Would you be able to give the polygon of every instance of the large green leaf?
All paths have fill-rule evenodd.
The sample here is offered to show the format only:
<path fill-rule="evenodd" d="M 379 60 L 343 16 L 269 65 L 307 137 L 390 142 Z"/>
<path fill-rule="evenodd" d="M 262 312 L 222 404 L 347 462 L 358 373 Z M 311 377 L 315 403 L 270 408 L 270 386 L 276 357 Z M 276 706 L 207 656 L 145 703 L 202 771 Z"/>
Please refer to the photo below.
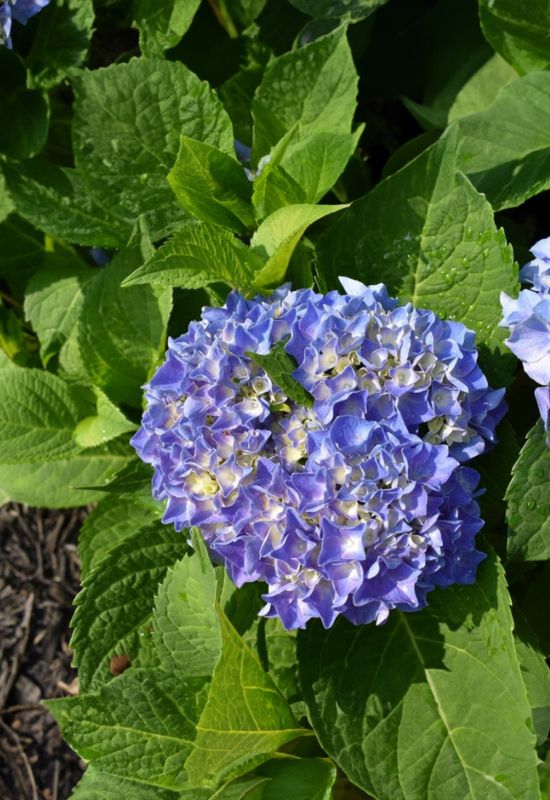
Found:
<path fill-rule="evenodd" d="M 80 531 L 78 548 L 81 565 L 81 576 L 84 580 L 89 574 L 110 551 L 124 540 L 135 534 L 142 528 L 160 519 L 163 511 L 162 506 L 151 498 L 145 498 L 138 494 L 125 494 L 121 493 L 104 496 L 86 519 Z"/>
<path fill-rule="evenodd" d="M 274 59 L 267 67 L 253 101 L 254 135 L 254 151 L 257 160 L 264 155 L 298 123 L 302 136 L 318 133 L 349 133 L 355 109 L 358 80 L 346 35 L 345 26 L 316 40 L 302 48 Z"/>
<path fill-rule="evenodd" d="M 81 696 L 47 701 L 47 706 L 58 722 L 65 737 L 78 754 L 100 771 L 148 785 L 169 788 L 184 788 L 187 782 L 184 763 L 192 748 L 196 723 L 205 700 L 205 678 L 184 678 L 179 674 L 135 668 L 131 668 L 98 691 Z"/>
<path fill-rule="evenodd" d="M 200 0 L 166 0 L 160 3 L 156 0 L 137 0 L 134 12 L 136 24 L 140 32 L 140 49 L 145 55 L 153 57 L 162 57 L 164 50 L 175 47 L 191 24 L 194 16 L 200 4 Z"/>
<path fill-rule="evenodd" d="M 512 471 L 512 479 L 506 493 L 507 507 L 507 519 L 509 527 L 507 551 L 510 559 L 529 561 L 550 559 L 550 506 L 548 492 L 550 477 L 550 449 L 547 445 L 544 424 L 540 420 L 529 432 L 526 442 Z"/>
<path fill-rule="evenodd" d="M 132 456 L 125 436 L 123 440 L 116 440 L 100 447 L 79 452 L 73 457 L 52 462 L 17 464 L 0 464 L 0 491 L 6 494 L 14 501 L 38 507 L 64 508 L 87 505 L 100 499 L 103 493 L 98 490 L 83 490 L 79 487 L 106 482 L 117 473 Z"/>
<path fill-rule="evenodd" d="M 2 45 L 0 51 L 0 106 L 2 110 L 2 123 L 0 127 L 0 152 L 16 159 L 26 159 L 39 152 L 45 144 L 48 128 L 49 107 L 41 92 L 37 90 L 28 90 L 26 86 L 26 71 L 23 63 L 15 53 Z"/>
<path fill-rule="evenodd" d="M 93 31 L 94 11 L 92 0 L 54 0 L 43 10 L 37 22 L 37 31 L 27 60 L 35 83 L 50 89 L 85 61 Z"/>
<path fill-rule="evenodd" d="M 45 364 L 62 346 L 72 331 L 78 318 L 82 306 L 84 287 L 97 275 L 97 271 L 82 261 L 74 251 L 64 248 L 56 248 L 53 253 L 46 253 L 46 262 L 32 277 L 27 286 L 24 303 L 25 317 L 31 324 L 39 339 L 42 360 Z"/>
<path fill-rule="evenodd" d="M 224 781 L 242 774 L 266 760 L 284 744 L 305 733 L 297 724 L 286 702 L 269 677 L 262 669 L 256 655 L 248 647 L 223 614 L 219 614 L 223 640 L 222 656 L 214 672 L 206 705 L 198 723 L 195 746 L 186 764 L 190 781 L 197 786 L 216 786 Z"/>
<path fill-rule="evenodd" d="M 530 709 L 513 641 L 510 602 L 502 569 L 493 553 L 479 568 L 476 583 L 433 592 L 428 610 L 407 614 L 393 612 L 384 626 L 367 625 L 355 627 L 341 618 L 328 632 L 317 623 L 300 632 L 298 650 L 302 688 L 310 713 L 310 719 L 322 746 L 354 782 L 378 800 L 476 800 L 534 800 L 540 798 Z"/>
<path fill-rule="evenodd" d="M 124 286 L 149 283 L 195 289 L 219 282 L 225 283 L 244 292 L 252 285 L 256 271 L 263 265 L 262 259 L 230 232 L 216 225 L 188 223 L 180 227 L 171 239 L 160 247 L 149 259 L 123 282 Z"/>
<path fill-rule="evenodd" d="M 77 244 L 111 247 L 119 247 L 125 245 L 130 235 L 137 214 L 141 212 L 139 207 L 121 209 L 115 205 L 119 200 L 120 194 L 125 194 L 125 188 L 118 186 L 118 195 L 104 180 L 102 193 L 95 191 L 93 181 L 75 169 L 62 168 L 39 158 L 15 165 L 7 163 L 3 166 L 5 178 L 18 213 L 36 227 L 52 235 Z M 135 195 L 129 195 L 129 202 L 135 202 Z"/>
<path fill-rule="evenodd" d="M 255 251 L 265 262 L 262 268 L 257 271 L 255 278 L 255 286 L 260 288 L 277 286 L 283 281 L 292 255 L 306 229 L 315 222 L 331 214 L 345 209 L 347 205 L 326 205 L 298 204 L 280 208 L 268 216 L 257 229 L 251 241 L 251 245 Z"/>
<path fill-rule="evenodd" d="M 218 615 L 215 607 L 217 586 L 214 569 L 210 561 L 206 547 L 199 533 L 193 530 L 194 552 L 180 560 L 169 570 L 156 598 L 153 616 L 153 640 L 160 658 L 161 667 L 169 671 L 178 671 L 183 675 L 190 676 L 211 675 L 220 656 L 222 645 Z"/>
<path fill-rule="evenodd" d="M 213 91 L 181 63 L 142 58 L 83 73 L 74 80 L 75 102 L 74 109 L 73 142 L 76 169 L 60 168 L 43 161 L 31 162 L 20 168 L 5 167 L 6 180 L 20 214 L 47 232 L 69 241 L 96 246 L 125 246 L 138 218 L 142 215 L 154 241 L 172 232 L 173 225 L 185 218 L 185 214 L 175 199 L 165 178 L 176 158 L 182 134 L 201 140 L 228 153 L 232 153 L 232 130 L 230 120 Z"/>
<path fill-rule="evenodd" d="M 168 176 L 168 181 L 181 205 L 191 214 L 204 222 L 220 225 L 242 233 L 254 226 L 254 217 L 251 203 L 252 187 L 241 164 L 233 157 L 207 143 L 182 135 L 176 161 Z"/>
<path fill-rule="evenodd" d="M 384 282 L 392 293 L 420 308 L 429 308 L 444 317 L 460 321 L 476 332 L 478 344 L 488 352 L 482 363 L 491 381 L 498 384 L 510 382 L 515 365 L 504 344 L 505 334 L 499 324 L 501 319 L 500 292 L 504 290 L 513 296 L 518 291 L 517 270 L 503 232 L 496 228 L 490 205 L 455 168 L 455 146 L 453 137 L 445 137 L 398 172 L 385 179 L 363 198 L 347 209 L 321 239 L 318 248 L 320 276 L 324 287 L 338 288 L 338 276 L 352 276 L 368 283 Z"/>
<path fill-rule="evenodd" d="M 102 772 L 90 766 L 70 796 L 70 800 L 121 800 L 122 797 L 126 800 L 179 800 L 180 794 L 169 790 L 140 783 Z"/>
<path fill-rule="evenodd" d="M 97 446 L 133 428 L 111 404 L 103 402 L 102 397 L 85 388 L 70 384 L 52 374 L 36 369 L 21 368 L 7 372 L 3 377 L 0 389 L 0 436 L 2 440 L 0 463 L 42 463 L 68 458 L 77 454 L 81 448 Z M 93 436 L 84 436 L 85 440 L 79 439 L 83 433 L 82 422 L 89 423 L 92 418 L 105 427 L 104 436 L 96 429 Z"/>
<path fill-rule="evenodd" d="M 550 72 L 534 72 L 509 83 L 502 88 L 493 103 L 484 110 L 460 120 L 456 123 L 459 133 L 459 166 L 470 178 L 479 191 L 485 193 L 495 209 L 515 207 L 550 186 Z"/>
<path fill-rule="evenodd" d="M 107 559 L 99 563 L 84 582 L 83 587 L 75 601 L 76 610 L 72 622 L 74 630 L 71 642 L 79 672 L 80 683 L 84 690 L 97 687 L 110 679 L 110 658 L 115 655 L 127 655 L 131 661 L 138 655 L 141 637 L 140 633 L 151 618 L 155 594 L 169 567 L 174 565 L 187 549 L 185 535 L 177 532 L 171 527 L 157 523 L 138 530 L 109 552 Z"/>
<path fill-rule="evenodd" d="M 44 236 L 25 221 L 14 214 L 10 214 L 0 225 L 0 250 L 2 257 L 0 264 L 0 276 L 9 282 L 11 289 L 21 290 L 31 274 L 39 269 L 45 259 Z"/>
<path fill-rule="evenodd" d="M 524 73 L 540 69 L 547 69 L 550 65 L 550 51 L 548 37 L 550 25 L 550 3 L 546 0 L 538 0 L 528 3 L 519 3 L 515 0 L 479 0 L 479 9 L 481 24 L 484 34 L 495 50 L 514 66 L 519 72 Z"/>
<path fill-rule="evenodd" d="M 448 113 L 448 123 L 453 122 L 463 117 L 483 110 L 493 102 L 500 89 L 518 76 L 515 70 L 502 58 L 498 54 L 494 54 L 466 81 L 454 99 Z"/>
<path fill-rule="evenodd" d="M 138 249 L 120 252 L 108 266 L 98 272 L 97 276 L 86 287 L 76 334 L 80 356 L 79 369 L 84 369 L 90 380 L 103 389 L 117 403 L 121 402 L 141 407 L 141 387 L 158 361 L 165 342 L 166 328 L 171 308 L 171 290 L 147 286 L 122 288 L 120 284 L 144 260 Z"/>

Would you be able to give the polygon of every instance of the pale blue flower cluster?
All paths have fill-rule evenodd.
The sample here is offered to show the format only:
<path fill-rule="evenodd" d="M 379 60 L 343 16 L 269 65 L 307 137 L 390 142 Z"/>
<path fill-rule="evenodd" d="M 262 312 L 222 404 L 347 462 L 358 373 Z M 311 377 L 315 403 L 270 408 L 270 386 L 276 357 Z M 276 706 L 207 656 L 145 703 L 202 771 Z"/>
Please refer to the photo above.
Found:
<path fill-rule="evenodd" d="M 287 628 L 303 627 L 310 618 L 319 617 L 328 628 L 340 614 L 356 623 L 383 622 L 392 609 L 415 610 L 425 606 L 427 592 L 437 586 L 472 582 L 483 554 L 475 549 L 474 537 L 482 526 L 476 501 L 478 473 L 463 464 L 493 442 L 495 426 L 504 413 L 503 390 L 491 390 L 477 362 L 474 334 L 459 323 L 443 321 L 434 312 L 397 304 L 382 284 L 370 287 L 342 278 L 346 295 L 282 288 L 269 297 L 248 300 L 233 292 L 223 308 L 206 308 L 185 335 L 170 341 L 167 357 L 146 388 L 147 407 L 133 444 L 141 458 L 154 466 L 153 493 L 166 503 L 164 521 L 180 529 L 198 525 L 214 557 L 223 561 L 236 585 L 255 580 L 267 582 L 265 616 L 278 616 Z M 268 354 L 281 340 L 296 366 L 292 377 L 313 396 L 311 405 L 296 405 L 248 354 Z"/>
<path fill-rule="evenodd" d="M 0 45 L 4 44 L 11 48 L 11 35 L 12 19 L 22 24 L 26 24 L 29 19 L 40 11 L 49 4 L 52 0 L 3 0 L 0 4 Z"/>
<path fill-rule="evenodd" d="M 550 237 L 538 241 L 531 249 L 534 259 L 526 264 L 520 272 L 521 281 L 531 287 L 522 290 L 517 299 L 512 299 L 504 293 L 500 294 L 503 313 L 502 325 L 510 329 L 510 335 L 506 342 L 511 351 L 523 362 L 525 372 L 541 386 L 534 391 L 541 416 L 547 429 L 550 415 Z"/>

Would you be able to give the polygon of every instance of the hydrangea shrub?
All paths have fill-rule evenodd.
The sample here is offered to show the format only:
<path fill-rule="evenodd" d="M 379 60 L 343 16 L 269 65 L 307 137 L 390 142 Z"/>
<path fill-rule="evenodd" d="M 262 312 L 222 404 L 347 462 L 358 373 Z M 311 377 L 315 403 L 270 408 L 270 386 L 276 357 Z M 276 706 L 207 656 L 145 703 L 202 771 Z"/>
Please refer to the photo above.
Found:
<path fill-rule="evenodd" d="M 550 630 L 545 610 L 550 543 L 548 422 L 550 353 L 548 214 L 550 102 L 549 12 L 504 0 L 449 2 L 262 0 L 135 0 L 2 0 L 0 9 L 0 499 L 52 508 L 89 507 L 78 541 L 83 587 L 75 601 L 71 643 L 80 692 L 48 699 L 48 708 L 87 767 L 72 800 L 344 800 L 543 800 L 549 792 Z"/>

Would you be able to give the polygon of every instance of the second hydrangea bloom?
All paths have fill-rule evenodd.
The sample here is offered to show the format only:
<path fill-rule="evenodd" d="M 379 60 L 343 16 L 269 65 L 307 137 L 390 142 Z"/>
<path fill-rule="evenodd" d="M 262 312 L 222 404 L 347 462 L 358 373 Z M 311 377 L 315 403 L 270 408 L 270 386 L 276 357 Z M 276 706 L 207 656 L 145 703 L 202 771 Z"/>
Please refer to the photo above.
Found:
<path fill-rule="evenodd" d="M 550 237 L 537 242 L 530 250 L 535 258 L 524 266 L 520 273 L 521 280 L 530 287 L 521 291 L 517 299 L 513 299 L 502 293 L 501 298 L 503 313 L 502 325 L 510 329 L 510 335 L 506 342 L 511 351 L 522 361 L 526 373 L 542 386 L 534 391 L 544 425 L 548 429 L 550 409 Z"/>
<path fill-rule="evenodd" d="M 474 334 L 461 324 L 443 321 L 430 311 L 398 305 L 382 285 L 370 287 L 343 278 L 346 295 L 281 288 L 271 297 L 248 301 L 234 292 L 223 308 L 203 310 L 202 321 L 191 324 L 188 333 L 169 343 L 168 357 L 147 388 L 147 409 L 133 443 L 142 459 L 155 467 L 153 488 L 156 498 L 167 501 L 164 521 L 177 527 L 199 526 L 214 555 L 223 560 L 237 586 L 256 579 L 267 582 L 265 615 L 280 617 L 287 628 L 302 627 L 311 617 L 319 617 L 328 628 L 340 613 L 356 623 L 384 620 L 392 609 L 415 610 L 425 605 L 427 592 L 436 586 L 472 582 L 482 554 L 475 549 L 474 538 L 482 524 L 475 498 L 479 475 L 463 464 L 493 441 L 495 425 L 504 413 L 503 390 L 491 391 L 477 361 Z M 267 354 L 281 340 L 297 364 L 293 377 L 313 395 L 312 408 L 294 404 L 247 353 Z"/>

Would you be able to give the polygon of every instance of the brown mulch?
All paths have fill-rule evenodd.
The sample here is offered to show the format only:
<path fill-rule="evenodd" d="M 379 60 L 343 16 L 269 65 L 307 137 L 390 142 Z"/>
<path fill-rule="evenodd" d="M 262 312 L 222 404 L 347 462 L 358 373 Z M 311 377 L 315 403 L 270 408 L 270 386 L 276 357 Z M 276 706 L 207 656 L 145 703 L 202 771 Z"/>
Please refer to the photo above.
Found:
<path fill-rule="evenodd" d="M 79 587 L 79 566 L 76 551 L 76 537 L 85 514 L 84 510 L 50 511 L 10 504 L 0 508 L 0 799 L 5 800 L 66 800 L 82 774 L 82 763 L 63 741 L 54 720 L 41 704 L 44 699 L 70 695 L 76 692 L 77 685 L 68 644 L 72 600 Z"/>

